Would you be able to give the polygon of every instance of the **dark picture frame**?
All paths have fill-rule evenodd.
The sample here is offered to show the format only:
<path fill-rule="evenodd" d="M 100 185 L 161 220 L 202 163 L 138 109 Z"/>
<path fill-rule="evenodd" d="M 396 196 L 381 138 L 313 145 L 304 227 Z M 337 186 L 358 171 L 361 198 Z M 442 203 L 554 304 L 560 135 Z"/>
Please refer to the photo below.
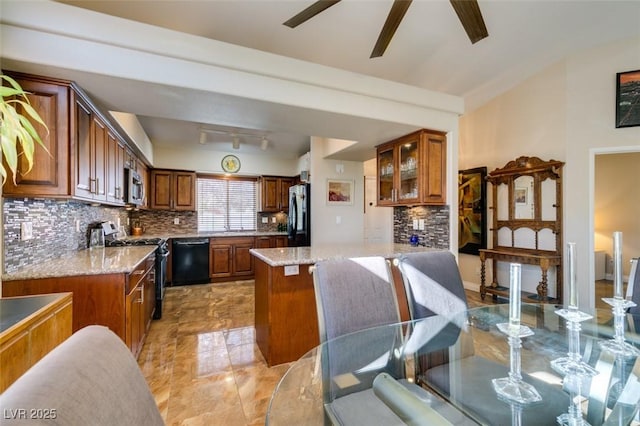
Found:
<path fill-rule="evenodd" d="M 621 72 L 616 74 L 616 128 L 640 126 L 640 70 Z"/>
<path fill-rule="evenodd" d="M 487 167 L 478 167 L 465 170 L 459 170 L 458 178 L 459 188 L 459 197 L 458 201 L 459 209 L 459 231 L 458 236 L 459 244 L 458 249 L 459 253 L 463 253 L 475 255 L 479 255 L 479 249 L 487 249 L 486 199 L 486 185 Z"/>

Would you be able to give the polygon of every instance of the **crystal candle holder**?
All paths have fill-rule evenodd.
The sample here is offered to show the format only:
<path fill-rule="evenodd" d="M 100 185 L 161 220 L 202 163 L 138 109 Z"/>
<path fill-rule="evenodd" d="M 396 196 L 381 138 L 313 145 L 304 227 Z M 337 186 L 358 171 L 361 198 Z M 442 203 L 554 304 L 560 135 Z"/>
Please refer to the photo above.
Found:
<path fill-rule="evenodd" d="M 606 303 L 612 306 L 613 315 L 614 317 L 614 337 L 609 340 L 599 342 L 600 347 L 604 350 L 608 351 L 618 356 L 627 357 L 640 356 L 640 350 L 625 341 L 625 331 L 624 322 L 626 315 L 626 309 L 637 306 L 634 302 L 618 297 L 613 298 L 603 298 L 602 300 Z"/>
<path fill-rule="evenodd" d="M 580 311 L 575 308 L 571 307 L 568 309 L 563 309 L 555 311 L 556 314 L 562 317 L 566 320 L 568 345 L 568 353 L 566 357 L 561 357 L 551 361 L 551 365 L 554 370 L 564 376 L 573 375 L 591 377 L 598 374 L 598 371 L 582 360 L 580 352 L 580 338 L 581 322 L 591 319 L 593 316 Z"/>
<path fill-rule="evenodd" d="M 496 325 L 500 331 L 507 335 L 510 349 L 510 371 L 508 377 L 493 379 L 492 382 L 493 387 L 498 396 L 509 401 L 514 401 L 520 404 L 529 404 L 543 400 L 534 386 L 522 380 L 521 369 L 521 338 L 533 335 L 534 333 L 529 327 L 520 325 L 516 328 L 508 323 L 501 323 Z"/>

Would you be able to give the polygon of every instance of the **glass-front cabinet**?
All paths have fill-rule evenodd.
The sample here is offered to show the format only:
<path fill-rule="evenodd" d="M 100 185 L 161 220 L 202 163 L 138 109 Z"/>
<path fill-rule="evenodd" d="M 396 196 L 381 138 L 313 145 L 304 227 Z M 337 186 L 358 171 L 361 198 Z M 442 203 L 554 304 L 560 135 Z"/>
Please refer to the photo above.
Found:
<path fill-rule="evenodd" d="M 383 148 L 379 148 L 377 156 L 378 162 L 378 204 L 392 204 L 394 201 L 394 193 L 395 149 L 395 145 L 387 145 Z"/>
<path fill-rule="evenodd" d="M 434 184 L 430 182 L 431 176 L 439 176 L 445 174 L 444 164 L 439 161 L 433 163 L 429 158 L 429 142 L 431 133 L 425 130 L 421 130 L 381 145 L 377 149 L 378 181 L 378 206 L 384 206 L 426 204 L 439 204 L 444 203 L 444 199 L 436 200 L 426 194 L 433 192 L 425 190 Z M 437 184 L 441 185 L 444 181 L 437 178 Z M 443 141 L 445 135 L 438 135 Z"/>

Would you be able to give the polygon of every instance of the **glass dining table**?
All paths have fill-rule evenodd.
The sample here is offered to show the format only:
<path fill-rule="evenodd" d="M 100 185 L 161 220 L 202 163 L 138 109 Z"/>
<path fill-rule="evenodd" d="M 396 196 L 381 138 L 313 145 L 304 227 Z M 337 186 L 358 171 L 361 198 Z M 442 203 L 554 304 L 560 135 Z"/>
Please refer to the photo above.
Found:
<path fill-rule="evenodd" d="M 569 350 L 569 329 L 565 319 L 555 312 L 562 307 L 547 304 L 522 304 L 521 323 L 529 327 L 534 334 L 522 338 L 517 358 L 521 380 L 533 386 L 541 397 L 539 401 L 520 403 L 497 394 L 493 385 L 494 379 L 509 378 L 514 372 L 513 356 L 508 337 L 499 330 L 498 324 L 508 323 L 509 305 L 484 306 L 449 316 L 438 315 L 419 320 L 370 328 L 330 340 L 314 348 L 292 364 L 273 392 L 266 417 L 266 424 L 270 426 L 289 425 L 364 424 L 357 420 L 359 415 L 370 415 L 382 405 L 387 407 L 397 421 L 379 418 L 374 424 L 513 425 L 554 425 L 573 408 L 583 417 L 584 423 L 563 423 L 559 424 L 622 425 L 639 425 L 638 412 L 640 401 L 640 358 L 613 354 L 600 346 L 600 342 L 611 340 L 615 333 L 612 311 L 604 309 L 588 313 L 594 317 L 581 323 L 579 350 L 581 361 L 592 367 L 596 375 L 566 376 L 553 367 L 552 361 L 567 356 Z M 633 346 L 640 349 L 640 317 L 627 314 L 625 320 L 625 340 Z M 368 393 L 367 402 L 355 396 Z"/>

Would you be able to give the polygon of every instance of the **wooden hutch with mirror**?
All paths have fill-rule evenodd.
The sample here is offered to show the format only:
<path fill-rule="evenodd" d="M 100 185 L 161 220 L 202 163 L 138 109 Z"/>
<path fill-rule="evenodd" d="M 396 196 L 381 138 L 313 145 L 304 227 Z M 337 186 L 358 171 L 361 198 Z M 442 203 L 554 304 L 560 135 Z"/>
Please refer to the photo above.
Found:
<path fill-rule="evenodd" d="M 541 280 L 537 286 L 536 293 L 523 292 L 523 297 L 530 301 L 562 303 L 562 258 L 562 172 L 563 162 L 553 160 L 544 161 L 536 157 L 523 156 L 488 174 L 487 179 L 492 185 L 493 204 L 492 235 L 493 249 L 479 249 L 481 264 L 481 284 L 480 291 L 482 300 L 488 292 L 495 299 L 499 296 L 508 298 L 509 288 L 499 284 L 497 280 L 497 270 L 498 262 L 511 262 L 539 266 L 541 270 Z M 548 272 L 551 267 L 555 267 L 556 275 L 556 298 L 548 297 Z M 488 258 L 492 260 L 492 281 L 488 286 L 485 282 L 485 263 Z"/>

